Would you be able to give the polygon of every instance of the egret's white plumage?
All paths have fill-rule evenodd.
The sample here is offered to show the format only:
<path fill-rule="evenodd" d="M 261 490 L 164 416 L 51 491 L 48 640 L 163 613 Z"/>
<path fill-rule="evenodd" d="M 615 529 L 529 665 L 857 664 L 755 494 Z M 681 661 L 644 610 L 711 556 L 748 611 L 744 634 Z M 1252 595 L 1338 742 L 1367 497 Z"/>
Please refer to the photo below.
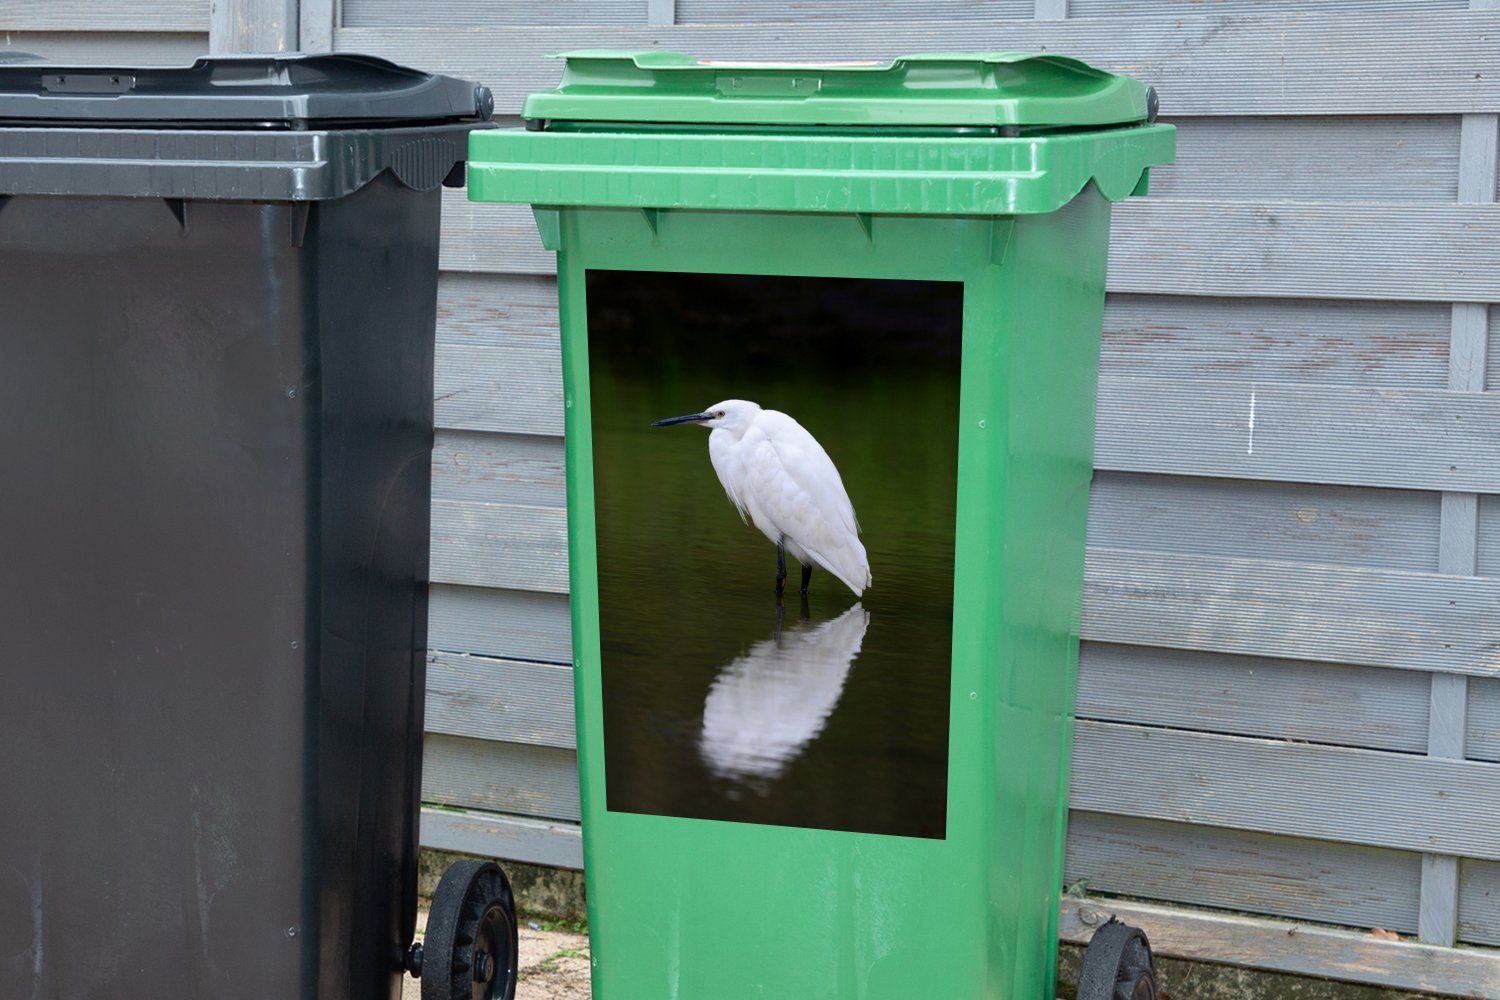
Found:
<path fill-rule="evenodd" d="M 736 779 L 775 779 L 823 729 L 839 701 L 847 678 L 859 653 L 871 616 L 857 603 L 838 617 L 815 626 L 797 625 L 756 644 L 723 668 L 712 684 L 705 701 L 699 748 L 701 757 L 716 775 Z"/>
<path fill-rule="evenodd" d="M 818 441 L 790 415 L 744 400 L 724 400 L 701 413 L 656 422 L 660 425 L 693 421 L 710 428 L 709 449 L 711 463 L 728 496 L 743 517 L 806 567 L 819 566 L 843 582 L 858 596 L 871 585 L 871 573 L 853 507 L 838 470 Z"/>

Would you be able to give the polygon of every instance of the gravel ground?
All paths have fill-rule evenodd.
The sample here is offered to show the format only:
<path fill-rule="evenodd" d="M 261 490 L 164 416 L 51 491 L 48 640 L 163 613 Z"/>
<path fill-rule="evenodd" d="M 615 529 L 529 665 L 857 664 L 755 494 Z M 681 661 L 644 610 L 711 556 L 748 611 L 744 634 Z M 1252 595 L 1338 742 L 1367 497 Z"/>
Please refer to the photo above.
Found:
<path fill-rule="evenodd" d="M 587 936 L 563 931 L 536 930 L 523 921 L 519 934 L 520 964 L 517 1000 L 588 1000 L 591 995 Z M 409 977 L 404 984 L 403 1000 L 420 1000 L 420 982 Z M 418 916 L 418 932 L 419 938 L 426 927 L 427 912 L 423 909 Z"/>

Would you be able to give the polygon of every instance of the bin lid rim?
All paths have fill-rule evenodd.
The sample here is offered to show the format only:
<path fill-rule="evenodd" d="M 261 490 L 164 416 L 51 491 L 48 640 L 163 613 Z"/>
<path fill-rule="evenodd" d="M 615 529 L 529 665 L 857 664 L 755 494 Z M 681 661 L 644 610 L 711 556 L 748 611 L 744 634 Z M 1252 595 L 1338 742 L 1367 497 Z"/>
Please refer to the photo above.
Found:
<path fill-rule="evenodd" d="M 67 65 L 36 61 L 0 62 L 0 125 L 18 126 L 81 125 L 158 127 L 214 125 L 227 128 L 308 127 L 346 124 L 352 126 L 488 120 L 493 106 L 488 90 L 467 81 L 417 70 L 378 57 L 352 53 L 254 53 L 204 56 L 179 66 Z"/>
<path fill-rule="evenodd" d="M 702 58 L 679 52 L 587 49 L 554 54 L 567 62 L 558 87 L 529 96 L 522 113 L 529 120 L 712 124 L 977 126 L 1103 127 L 1152 120 L 1155 102 L 1146 84 L 1060 53 L 1018 51 L 934 52 L 865 60 L 757 60 Z"/>

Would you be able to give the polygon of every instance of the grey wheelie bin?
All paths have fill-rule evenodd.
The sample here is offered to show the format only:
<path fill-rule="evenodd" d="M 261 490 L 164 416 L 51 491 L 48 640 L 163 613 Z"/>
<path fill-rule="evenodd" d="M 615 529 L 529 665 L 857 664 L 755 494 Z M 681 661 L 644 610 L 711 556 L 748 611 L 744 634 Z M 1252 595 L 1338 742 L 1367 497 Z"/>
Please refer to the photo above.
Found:
<path fill-rule="evenodd" d="M 490 118 L 486 89 L 359 56 L 209 58 L 172 70 L 0 64 L 0 696 L 0 997 L 147 1000 L 366 1000 L 398 996 L 403 970 L 424 966 L 424 997 L 504 997 L 514 992 L 514 909 L 504 877 L 494 865 L 466 864 L 449 874 L 430 921 L 425 955 L 414 947 L 426 622 L 434 336 L 441 186 L 462 184 L 467 134 Z"/>

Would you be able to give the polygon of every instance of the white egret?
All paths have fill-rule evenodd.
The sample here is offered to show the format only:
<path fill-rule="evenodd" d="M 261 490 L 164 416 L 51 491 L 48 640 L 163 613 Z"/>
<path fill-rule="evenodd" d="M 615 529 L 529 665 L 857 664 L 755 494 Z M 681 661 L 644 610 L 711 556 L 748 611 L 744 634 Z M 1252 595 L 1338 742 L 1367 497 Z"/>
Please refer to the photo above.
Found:
<path fill-rule="evenodd" d="M 782 631 L 756 644 L 723 668 L 712 684 L 705 701 L 699 749 L 702 759 L 717 776 L 735 779 L 775 780 L 821 731 L 837 705 L 868 628 L 870 615 L 858 602 L 840 616 L 810 629 L 805 623 Z"/>
<path fill-rule="evenodd" d="M 860 596 L 871 583 L 871 573 L 851 501 L 834 464 L 818 441 L 790 415 L 748 401 L 731 399 L 717 403 L 702 412 L 655 421 L 652 426 L 694 423 L 710 428 L 709 451 L 711 463 L 728 496 L 743 518 L 760 530 L 778 547 L 776 593 L 782 595 L 786 576 L 785 554 L 789 552 L 802 566 L 801 593 L 806 596 L 813 566 L 821 566 Z"/>

